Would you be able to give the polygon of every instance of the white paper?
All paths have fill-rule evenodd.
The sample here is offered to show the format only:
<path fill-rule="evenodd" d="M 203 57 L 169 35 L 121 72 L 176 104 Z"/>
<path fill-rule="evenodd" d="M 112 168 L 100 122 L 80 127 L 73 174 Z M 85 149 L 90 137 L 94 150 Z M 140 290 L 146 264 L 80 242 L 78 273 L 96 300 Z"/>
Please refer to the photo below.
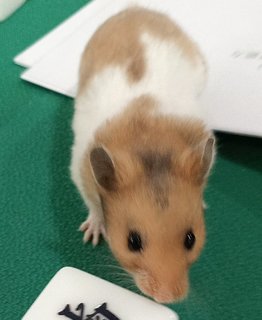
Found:
<path fill-rule="evenodd" d="M 206 57 L 209 67 L 209 79 L 207 87 L 201 101 L 209 109 L 209 118 L 212 128 L 219 130 L 253 135 L 262 136 L 262 4 L 262 0 L 222 0 L 218 1 L 202 0 L 169 0 L 157 1 L 137 0 L 133 3 L 142 4 L 150 8 L 156 8 L 167 13 L 179 23 L 182 27 L 199 45 Z M 79 61 L 81 54 L 86 43 L 97 27 L 111 15 L 125 8 L 131 2 L 122 0 L 95 0 L 94 2 L 106 4 L 98 10 L 96 14 L 82 20 L 81 24 L 76 27 L 71 35 L 64 38 L 63 42 L 53 48 L 37 63 L 22 75 L 22 78 L 63 94 L 74 97 L 76 93 Z"/>
<path fill-rule="evenodd" d="M 69 37 L 60 44 L 47 53 L 45 57 L 41 59 L 41 61 L 22 74 L 22 79 L 33 82 L 37 84 L 71 97 L 74 97 L 76 93 L 80 56 L 87 42 L 91 37 L 99 25 L 100 25 L 110 16 L 118 12 L 126 6 L 128 2 L 122 0 L 116 1 L 109 0 L 106 6 L 97 11 L 95 15 L 90 16 L 88 20 L 81 18 L 82 22 Z"/>
<path fill-rule="evenodd" d="M 10 16 L 12 14 L 21 6 L 23 5 L 26 0 L 11 0 L 13 1 L 7 0 L 0 0 L 0 22 L 4 20 Z"/>
<path fill-rule="evenodd" d="M 107 5 L 112 2 L 109 0 L 93 0 L 78 11 L 65 21 L 36 42 L 28 48 L 19 54 L 14 58 L 14 62 L 17 64 L 27 68 L 31 67 L 39 61 L 44 56 L 62 43 L 80 27 L 84 22 L 88 22 L 89 20 L 94 18 L 100 11 L 105 9 Z"/>

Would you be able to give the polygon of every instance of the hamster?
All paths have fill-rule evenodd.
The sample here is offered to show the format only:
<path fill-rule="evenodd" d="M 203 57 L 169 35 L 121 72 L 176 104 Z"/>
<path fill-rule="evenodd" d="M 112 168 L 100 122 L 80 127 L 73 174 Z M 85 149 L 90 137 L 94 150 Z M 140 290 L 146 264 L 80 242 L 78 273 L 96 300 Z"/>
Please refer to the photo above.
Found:
<path fill-rule="evenodd" d="M 126 271 L 131 274 L 138 288 L 145 294 L 162 303 L 169 303 L 186 297 L 189 286 L 189 267 L 198 258 L 205 241 L 205 227 L 203 209 L 203 192 L 215 156 L 215 138 L 205 119 L 205 110 L 200 106 L 199 97 L 205 85 L 207 72 L 204 58 L 196 45 L 167 15 L 140 7 L 131 7 L 108 19 L 95 33 L 87 45 L 81 58 L 78 89 L 73 120 L 74 143 L 72 149 L 71 176 L 89 210 L 88 218 L 80 226 L 85 242 L 91 240 L 95 246 L 101 234 L 105 237 L 113 254 Z"/>

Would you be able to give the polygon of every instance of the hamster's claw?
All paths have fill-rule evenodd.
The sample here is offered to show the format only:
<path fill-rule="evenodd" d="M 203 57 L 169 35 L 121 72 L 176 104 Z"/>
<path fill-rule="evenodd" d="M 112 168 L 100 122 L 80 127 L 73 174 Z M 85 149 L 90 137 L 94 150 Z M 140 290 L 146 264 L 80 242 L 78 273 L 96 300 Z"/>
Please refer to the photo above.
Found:
<path fill-rule="evenodd" d="M 96 246 L 98 244 L 100 236 L 100 234 L 103 236 L 106 241 L 107 241 L 107 237 L 103 221 L 101 221 L 93 217 L 95 216 L 91 215 L 80 225 L 79 230 L 80 231 L 84 232 L 83 242 L 86 243 L 92 238 L 92 242 L 93 246 Z"/>

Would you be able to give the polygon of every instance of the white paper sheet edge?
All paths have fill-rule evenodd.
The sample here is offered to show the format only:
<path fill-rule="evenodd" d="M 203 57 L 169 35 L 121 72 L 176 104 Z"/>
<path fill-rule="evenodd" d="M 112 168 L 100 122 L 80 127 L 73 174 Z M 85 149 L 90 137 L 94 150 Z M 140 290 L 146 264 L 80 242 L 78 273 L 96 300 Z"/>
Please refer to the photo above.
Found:
<path fill-rule="evenodd" d="M 152 1 L 139 0 L 135 3 L 141 3 L 152 8 L 158 7 L 170 14 L 199 44 L 209 62 L 209 82 L 201 102 L 209 107 L 209 116 L 211 127 L 218 130 L 253 135 L 262 136 L 262 42 L 262 24 L 260 14 L 262 10 L 262 4 L 259 0 L 255 0 L 251 3 L 247 0 L 233 0 L 229 3 L 225 0 L 211 4 L 206 0 L 200 0 L 196 2 L 189 0 L 166 0 L 160 3 Z M 81 23 L 75 25 L 73 33 L 63 37 L 63 41 L 51 49 L 48 45 L 48 51 L 36 64 L 22 75 L 23 79 L 74 98 L 76 92 L 79 57 L 84 46 L 88 39 L 80 38 L 74 47 L 74 53 L 69 53 L 77 33 L 81 34 L 81 28 L 87 23 L 86 28 L 94 30 L 106 16 L 112 15 L 115 11 L 123 9 L 130 1 L 110 0 L 102 3 L 108 4 L 106 10 L 100 10 L 106 6 L 97 7 L 96 14 L 89 15 L 89 20 L 85 20 L 84 16 L 93 3 L 101 6 L 102 0 L 95 0 L 76 15 Z M 66 66 L 60 55 L 63 50 L 73 57 L 75 66 Z M 234 6 L 238 7 L 238 14 L 242 21 L 235 21 L 236 17 L 231 15 Z M 256 51 L 261 55 L 256 59 L 248 59 L 244 56 Z M 210 14 L 203 14 L 201 7 L 209 10 Z M 59 37 L 60 31 L 56 29 L 54 39 Z M 209 30 L 205 30 L 201 24 L 209 25 Z M 36 45 L 35 53 L 39 60 L 39 52 Z M 188 19 L 191 10 L 194 14 Z M 101 20 L 101 11 L 105 14 Z M 248 16 L 246 12 L 252 15 L 252 19 Z M 234 54 L 241 55 L 233 58 Z M 30 49 L 26 54 L 30 56 Z M 225 15 L 224 20 L 219 19 Z M 80 18 L 82 14 L 84 19 Z M 214 16 L 218 17 L 216 21 Z"/>
<path fill-rule="evenodd" d="M 75 13 L 70 17 L 56 27 L 32 45 L 24 50 L 15 57 L 14 60 L 15 63 L 26 68 L 32 67 L 34 65 L 43 57 L 49 52 L 62 43 L 71 35 L 75 32 L 75 31 L 82 23 L 90 18 L 93 18 L 100 10 L 104 8 L 112 2 L 109 0 L 93 0 L 90 2 Z"/>

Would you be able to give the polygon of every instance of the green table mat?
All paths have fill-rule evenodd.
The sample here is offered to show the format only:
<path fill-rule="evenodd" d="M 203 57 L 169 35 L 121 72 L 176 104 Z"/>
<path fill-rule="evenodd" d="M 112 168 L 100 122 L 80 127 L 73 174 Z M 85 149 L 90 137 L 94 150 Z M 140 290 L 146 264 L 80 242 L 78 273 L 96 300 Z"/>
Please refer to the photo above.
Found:
<path fill-rule="evenodd" d="M 29 1 L 7 20 L 0 24 L 0 182 L 0 319 L 20 319 L 54 274 L 63 266 L 74 266 L 134 291 L 134 285 L 119 272 L 109 250 L 103 241 L 95 250 L 90 244 L 83 246 L 81 233 L 77 232 L 77 228 L 86 215 L 86 210 L 69 176 L 70 150 L 72 143 L 71 121 L 73 112 L 73 100 L 23 81 L 18 77 L 23 69 L 13 64 L 12 60 L 14 56 L 65 19 L 88 1 L 82 0 L 37 0 Z M 221 320 L 262 319 L 262 177 L 262 139 L 230 135 L 218 133 L 218 157 L 206 193 L 206 199 L 209 206 L 206 216 L 208 234 L 206 247 L 200 259 L 191 270 L 191 291 L 188 299 L 181 303 L 169 306 L 178 312 L 182 320 Z"/>

